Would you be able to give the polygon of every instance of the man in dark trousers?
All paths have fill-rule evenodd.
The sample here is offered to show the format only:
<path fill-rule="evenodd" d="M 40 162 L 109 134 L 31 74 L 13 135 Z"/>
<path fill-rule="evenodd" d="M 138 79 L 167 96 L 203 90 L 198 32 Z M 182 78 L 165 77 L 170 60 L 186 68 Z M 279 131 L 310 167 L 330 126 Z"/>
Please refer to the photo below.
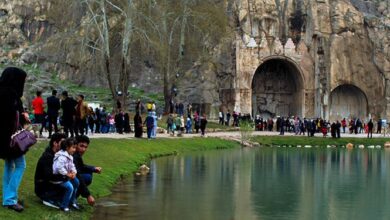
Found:
<path fill-rule="evenodd" d="M 337 119 L 336 124 L 336 138 L 340 138 L 341 127 L 342 125 Z"/>
<path fill-rule="evenodd" d="M 68 138 L 70 132 L 71 137 L 74 137 L 74 124 L 76 109 L 77 101 L 70 97 L 68 97 L 68 93 L 67 91 L 63 91 L 62 96 L 63 96 L 63 100 L 61 102 L 61 106 L 63 113 L 63 118 L 62 118 L 64 129 L 65 134 Z"/>
<path fill-rule="evenodd" d="M 82 157 L 87 150 L 89 145 L 90 141 L 88 137 L 84 135 L 80 135 L 76 137 L 77 143 L 77 147 L 76 152 L 73 156 L 73 161 L 76 167 L 77 171 L 77 178 L 79 179 L 80 183 L 77 193 L 77 196 L 81 195 L 82 197 L 86 198 L 89 205 L 94 205 L 95 201 L 94 197 L 93 197 L 88 189 L 88 186 L 92 183 L 93 173 L 97 173 L 100 174 L 102 170 L 102 168 L 101 167 L 97 167 L 84 164 L 83 159 Z"/>
<path fill-rule="evenodd" d="M 51 137 L 49 145 L 46 149 L 42 154 L 38 161 L 36 168 L 34 181 L 35 189 L 35 194 L 42 200 L 43 204 L 55 208 L 59 208 L 59 204 L 63 197 L 63 191 L 61 187 L 57 184 L 54 183 L 64 181 L 64 176 L 60 175 L 54 175 L 52 170 L 54 157 L 55 153 L 59 151 L 61 142 L 65 139 L 65 135 L 58 133 L 54 133 Z"/>
<path fill-rule="evenodd" d="M 59 131 L 57 123 L 58 116 L 58 112 L 60 108 L 61 107 L 59 98 L 55 97 L 57 96 L 57 92 L 56 90 L 52 90 L 52 96 L 51 96 L 47 98 L 47 102 L 48 110 L 47 110 L 49 125 L 48 132 L 49 130 L 49 138 L 51 138 L 52 130 L 54 125 L 54 130 L 56 134 Z"/>
<path fill-rule="evenodd" d="M 96 118 L 95 123 L 96 127 L 95 128 L 95 133 L 100 133 L 101 131 L 101 118 L 102 120 L 100 109 L 98 108 L 95 109 L 95 114 Z"/>
<path fill-rule="evenodd" d="M 285 128 L 286 122 L 283 116 L 280 120 L 280 134 L 278 135 L 284 135 Z"/>
<path fill-rule="evenodd" d="M 377 135 L 378 133 L 381 134 L 382 123 L 382 119 L 379 119 L 377 123 Z"/>
<path fill-rule="evenodd" d="M 226 119 L 226 126 L 229 126 L 231 115 L 230 110 L 227 110 Z"/>
<path fill-rule="evenodd" d="M 374 125 L 372 119 L 370 119 L 367 125 L 368 125 L 368 131 L 367 138 L 372 138 L 373 129 Z"/>

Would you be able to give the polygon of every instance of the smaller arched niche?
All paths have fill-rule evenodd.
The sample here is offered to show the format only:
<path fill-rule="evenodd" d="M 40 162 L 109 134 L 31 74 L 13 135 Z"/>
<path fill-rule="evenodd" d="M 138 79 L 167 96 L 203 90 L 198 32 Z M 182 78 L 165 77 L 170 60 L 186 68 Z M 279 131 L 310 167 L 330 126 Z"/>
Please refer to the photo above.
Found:
<path fill-rule="evenodd" d="M 357 87 L 352 85 L 347 84 L 345 85 L 341 85 L 337 87 L 331 92 L 330 101 L 330 112 L 329 119 L 332 121 L 336 120 L 340 120 L 344 118 L 356 118 L 365 119 L 368 115 L 368 102 L 367 98 L 365 94 L 362 90 Z"/>

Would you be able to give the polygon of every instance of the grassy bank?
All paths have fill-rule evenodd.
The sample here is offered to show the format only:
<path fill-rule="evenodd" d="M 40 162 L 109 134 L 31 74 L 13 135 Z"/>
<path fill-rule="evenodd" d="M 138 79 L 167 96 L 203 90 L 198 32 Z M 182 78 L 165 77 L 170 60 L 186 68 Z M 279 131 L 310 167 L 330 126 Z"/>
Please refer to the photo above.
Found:
<path fill-rule="evenodd" d="M 370 145 L 380 145 L 383 147 L 384 143 L 390 140 L 389 138 L 375 138 L 371 139 L 363 138 L 350 138 L 344 137 L 339 139 L 329 138 L 316 137 L 298 136 L 257 136 L 252 138 L 252 140 L 261 144 L 262 145 L 269 145 L 290 146 L 288 145 L 295 146 L 300 145 L 302 146 L 307 145 L 325 147 L 328 145 L 334 145 L 339 147 L 344 146 L 349 143 L 355 144 L 353 146 L 363 145 L 366 147 Z"/>
<path fill-rule="evenodd" d="M 119 178 L 126 174 L 130 174 L 136 170 L 140 164 L 145 163 L 152 158 L 166 155 L 179 154 L 184 152 L 219 149 L 224 149 L 238 147 L 238 143 L 212 138 L 196 138 L 192 139 L 160 139 L 149 141 L 145 139 L 141 140 L 124 140 L 102 139 L 93 139 L 84 160 L 88 164 L 102 166 L 103 170 L 102 175 L 95 175 L 93 183 L 90 187 L 92 194 L 97 197 L 101 197 L 110 194 L 110 190 Z M 88 219 L 93 210 L 92 208 L 86 205 L 85 199 L 79 199 L 80 204 L 87 208 L 82 212 L 74 212 L 66 214 L 59 211 L 42 205 L 34 193 L 34 185 L 33 180 L 37 161 L 47 145 L 47 142 L 40 142 L 30 150 L 26 156 L 27 166 L 19 192 L 20 199 L 24 200 L 25 206 L 25 211 L 20 214 L 4 208 L 0 208 L 0 219 Z M 4 162 L 0 159 L 0 173 L 3 173 Z"/>
<path fill-rule="evenodd" d="M 58 72 L 47 72 L 41 69 L 36 65 L 22 64 L 24 65 L 15 65 L 28 73 L 28 79 L 25 85 L 25 95 L 28 100 L 34 97 L 37 89 L 43 90 L 43 98 L 50 96 L 52 88 L 56 89 L 60 92 L 67 90 L 71 96 L 75 97 L 78 94 L 82 94 L 85 96 L 88 103 L 97 103 L 107 107 L 107 111 L 111 112 L 114 103 L 113 102 L 111 93 L 108 88 L 100 87 L 83 86 L 69 80 L 60 79 Z M 134 100 L 140 99 L 144 102 L 151 101 L 155 101 L 158 106 L 163 106 L 164 100 L 162 93 L 152 93 L 141 89 L 130 87 L 128 91 L 132 103 L 136 101 Z M 9 66 L 14 66 L 11 64 L 4 64 L 0 63 L 0 73 L 5 68 Z"/>

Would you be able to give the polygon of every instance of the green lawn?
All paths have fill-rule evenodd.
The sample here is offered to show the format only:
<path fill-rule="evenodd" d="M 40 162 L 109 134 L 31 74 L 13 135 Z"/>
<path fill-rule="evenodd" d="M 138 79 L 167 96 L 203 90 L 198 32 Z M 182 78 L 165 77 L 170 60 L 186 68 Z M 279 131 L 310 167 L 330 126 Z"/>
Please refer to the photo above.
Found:
<path fill-rule="evenodd" d="M 160 139 L 149 141 L 145 139 L 139 140 L 92 139 L 89 149 L 84 160 L 87 164 L 102 166 L 103 170 L 102 175 L 95 175 L 93 183 L 90 187 L 90 190 L 95 197 L 100 197 L 108 195 L 113 184 L 124 175 L 130 174 L 137 170 L 138 166 L 143 163 L 147 163 L 150 159 L 166 155 L 179 154 L 183 152 L 219 149 L 225 149 L 239 147 L 237 143 L 214 138 L 194 138 L 192 139 Z M 66 214 L 54 209 L 41 205 L 39 200 L 34 193 L 34 185 L 33 181 L 34 177 L 36 162 L 44 150 L 48 143 L 46 142 L 40 142 L 29 151 L 26 156 L 27 166 L 19 192 L 20 199 L 24 200 L 25 206 L 25 211 L 19 214 L 13 211 L 0 207 L 0 219 L 88 219 L 94 209 L 86 205 L 85 199 L 79 199 L 79 203 L 87 208 L 82 212 L 74 212 Z M 0 173 L 3 173 L 4 162 L 0 159 Z"/>
<path fill-rule="evenodd" d="M 302 146 L 307 145 L 325 147 L 328 145 L 344 146 L 350 142 L 356 146 L 361 144 L 366 147 L 370 145 L 379 145 L 383 146 L 386 141 L 390 141 L 390 138 L 375 138 L 371 139 L 363 138 L 351 138 L 343 137 L 339 139 L 327 138 L 318 137 L 296 136 L 256 136 L 251 138 L 252 140 L 262 145 L 275 145 L 284 146 L 282 145 L 289 146 L 289 145 L 294 146 L 300 145 Z"/>

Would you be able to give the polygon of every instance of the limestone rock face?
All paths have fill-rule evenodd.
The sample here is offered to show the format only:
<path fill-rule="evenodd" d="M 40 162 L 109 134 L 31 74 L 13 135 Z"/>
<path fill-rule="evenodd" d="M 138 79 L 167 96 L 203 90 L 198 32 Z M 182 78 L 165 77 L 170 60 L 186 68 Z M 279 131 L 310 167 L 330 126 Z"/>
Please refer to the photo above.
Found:
<path fill-rule="evenodd" d="M 4 64 L 18 65 L 23 64 L 38 66 L 45 72 L 55 72 L 59 74 L 60 79 L 65 79 L 70 80 L 78 84 L 88 86 L 108 86 L 101 71 L 99 58 L 95 54 L 88 50 L 83 39 L 87 31 L 93 34 L 98 31 L 85 28 L 85 23 L 87 19 L 85 5 L 80 1 L 26 0 L 1 0 L 0 5 L 0 62 Z M 130 81 L 133 82 L 130 86 L 135 86 L 153 92 L 161 91 L 161 77 L 157 77 L 156 70 L 149 65 L 144 65 L 140 66 L 134 65 L 137 70 L 137 74 L 132 75 Z M 115 51 L 113 51 L 113 72 L 116 73 L 116 67 L 120 66 L 116 58 Z M 111 19 L 110 24 L 117 22 L 115 19 Z M 146 74 L 138 74 L 138 70 L 140 72 Z M 118 77 L 114 74 L 113 78 Z"/>
<path fill-rule="evenodd" d="M 365 119 L 369 117 L 390 117 L 390 92 L 387 88 L 389 83 L 389 38 L 390 34 L 389 17 L 390 1 L 337 0 L 333 1 L 325 0 L 254 0 L 248 1 L 234 0 L 234 7 L 226 10 L 235 12 L 233 26 L 239 27 L 231 44 L 220 45 L 216 50 L 212 64 L 201 64 L 187 74 L 193 76 L 199 73 L 207 82 L 194 79 L 182 84 L 188 90 L 183 94 L 197 94 L 197 102 L 206 102 L 215 109 L 211 113 L 220 110 L 228 110 L 252 114 L 259 114 L 265 117 L 280 115 L 296 115 L 304 117 L 321 117 L 329 119 L 340 119 L 344 117 L 359 117 Z M 232 57 L 228 56 L 230 51 L 234 53 Z M 220 62 L 221 56 L 225 62 Z M 340 91 L 346 94 L 340 96 Z"/>
<path fill-rule="evenodd" d="M 221 104 L 242 113 L 259 114 L 265 117 L 279 115 L 297 115 L 303 117 L 321 117 L 334 120 L 346 117 L 357 117 L 365 119 L 369 117 L 386 117 L 390 116 L 388 87 L 389 83 L 389 38 L 390 34 L 389 17 L 389 11 L 390 1 L 328 0 L 284 0 L 278 1 L 268 0 L 255 0 L 251 1 L 238 1 L 236 10 L 240 29 L 237 34 L 236 45 L 236 69 L 233 86 L 230 92 L 236 95 L 233 101 L 228 98 L 222 97 Z M 339 91 L 345 91 L 346 95 L 339 96 Z M 271 63 L 275 68 L 267 68 Z M 271 74 L 272 78 L 266 79 Z M 343 104 L 339 104 L 342 98 Z"/>
<path fill-rule="evenodd" d="M 225 0 L 227 13 L 233 32 L 232 36 L 220 36 L 225 39 L 213 51 L 209 59 L 200 59 L 178 79 L 178 101 L 189 102 L 213 116 L 221 109 L 259 115 L 266 117 L 280 114 L 335 119 L 346 117 L 390 117 L 390 46 L 390 0 Z M 15 63 L 37 64 L 46 71 L 57 71 L 62 79 L 71 79 L 81 84 L 98 86 L 105 85 L 95 53 L 85 53 L 85 49 L 77 39 L 89 33 L 93 35 L 96 30 L 88 29 L 84 26 L 86 9 L 79 3 L 69 5 L 66 1 L 36 0 L 2 0 L 0 6 L 0 62 L 5 63 L 11 61 Z M 138 73 L 131 78 L 132 85 L 149 90 L 162 91 L 161 78 L 152 64 L 154 58 L 135 65 Z M 72 37 L 62 35 L 64 29 L 73 31 Z M 113 18 L 108 21 L 112 24 L 119 21 Z M 345 91 L 346 95 L 340 95 L 339 91 Z M 347 99 L 344 105 L 340 104 L 343 99 Z M 351 111 L 359 107 L 362 111 Z M 112 60 L 116 59 L 114 52 Z M 360 107 L 358 102 L 364 102 Z M 119 66 L 119 62 L 112 65 Z"/>

